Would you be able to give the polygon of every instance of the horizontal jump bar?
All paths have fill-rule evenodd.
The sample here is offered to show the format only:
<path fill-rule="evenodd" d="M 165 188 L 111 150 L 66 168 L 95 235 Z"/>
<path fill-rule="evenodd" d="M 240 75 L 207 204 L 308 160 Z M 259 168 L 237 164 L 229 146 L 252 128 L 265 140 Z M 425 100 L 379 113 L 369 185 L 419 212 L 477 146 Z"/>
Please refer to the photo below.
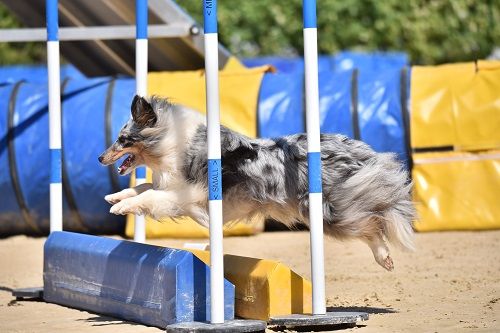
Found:
<path fill-rule="evenodd" d="M 59 41 L 104 40 L 135 39 L 136 35 L 136 25 L 119 25 L 115 26 L 100 26 L 78 27 L 59 27 Z M 199 27 L 186 24 L 173 23 L 166 25 L 148 25 L 148 38 L 167 38 L 186 37 L 191 35 L 195 35 L 199 33 Z M 47 33 L 46 28 L 23 28 L 21 29 L 0 29 L 0 42 L 26 42 L 47 41 Z"/>

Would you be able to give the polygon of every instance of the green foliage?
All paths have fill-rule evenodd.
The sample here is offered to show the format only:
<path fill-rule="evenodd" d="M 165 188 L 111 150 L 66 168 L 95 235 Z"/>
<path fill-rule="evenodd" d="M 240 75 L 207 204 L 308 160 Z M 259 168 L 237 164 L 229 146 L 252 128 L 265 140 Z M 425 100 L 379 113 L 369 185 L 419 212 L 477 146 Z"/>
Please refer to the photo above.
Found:
<path fill-rule="evenodd" d="M 0 65 L 22 64 L 33 63 L 42 63 L 46 58 L 45 43 L 0 43 Z M 0 4 L 0 28 L 17 28 L 22 26 L 18 20 L 14 16 L 10 14 L 6 7 L 2 4 Z"/>
<path fill-rule="evenodd" d="M 318 46 L 321 53 L 329 54 L 342 50 L 396 50 L 408 52 L 414 64 L 430 64 L 472 60 L 486 57 L 500 40 L 500 1 L 496 0 L 318 0 Z M 251 1 L 233 0 L 219 0 L 219 30 L 221 42 L 228 47 L 230 51 L 239 56 L 276 55 L 300 54 L 302 49 L 302 0 L 255 0 Z M 202 0 L 177 0 L 178 4 L 202 23 Z"/>

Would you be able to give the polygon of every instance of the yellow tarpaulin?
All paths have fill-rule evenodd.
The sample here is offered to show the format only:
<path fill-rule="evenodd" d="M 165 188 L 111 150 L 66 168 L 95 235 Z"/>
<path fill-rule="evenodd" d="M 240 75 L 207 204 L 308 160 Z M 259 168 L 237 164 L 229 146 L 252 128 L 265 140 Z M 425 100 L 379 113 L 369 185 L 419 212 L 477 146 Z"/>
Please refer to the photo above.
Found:
<path fill-rule="evenodd" d="M 244 67 L 235 59 L 230 59 L 223 70 L 219 72 L 221 124 L 250 137 L 255 137 L 257 132 L 257 105 L 260 86 L 264 73 L 270 68 L 266 66 L 248 69 Z M 203 113 L 206 112 L 205 78 L 203 69 L 196 71 L 168 72 L 153 72 L 148 74 L 148 94 L 167 97 L 174 103 L 182 104 Z M 164 237 L 202 238 L 208 236 L 208 231 L 189 218 L 176 219 L 176 221 L 164 220 L 160 223 L 146 217 L 146 234 L 147 238 Z M 246 235 L 253 234 L 262 227 L 238 223 L 226 229 L 224 235 Z M 126 235 L 132 238 L 134 227 L 134 216 L 127 216 Z M 148 169 L 147 176 L 151 180 L 151 174 Z M 131 187 L 136 182 L 131 179 Z"/>
<path fill-rule="evenodd" d="M 413 148 L 424 148 L 446 146 L 452 146 L 461 151 L 495 149 L 500 148 L 500 61 L 480 61 L 476 63 L 468 63 L 421 67 L 417 66 L 412 67 L 411 98 L 411 144 Z"/>
<path fill-rule="evenodd" d="M 236 63 L 230 61 L 219 75 L 220 95 L 220 112 L 222 124 L 238 132 L 248 136 L 255 137 L 257 132 L 257 105 L 260 86 L 264 73 L 270 68 L 266 66 L 248 69 L 241 67 Z M 206 114 L 205 76 L 203 70 L 196 71 L 168 72 L 154 72 L 148 74 L 148 94 L 168 97 L 172 102 L 185 105 Z"/>
<path fill-rule="evenodd" d="M 475 230 L 500 228 L 500 150 L 480 153 L 450 152 L 413 154 L 414 163 L 413 174 L 414 185 L 414 197 L 417 207 L 419 218 L 415 226 L 418 231 L 455 230 Z"/>
<path fill-rule="evenodd" d="M 500 61 L 480 61 L 476 63 L 466 63 L 412 68 L 411 97 L 411 147 L 420 153 L 413 154 L 414 165 L 413 178 L 415 184 L 414 196 L 418 206 L 419 218 L 415 228 L 420 231 L 447 230 L 474 230 L 500 228 Z M 429 152 L 438 148 L 447 152 Z"/>

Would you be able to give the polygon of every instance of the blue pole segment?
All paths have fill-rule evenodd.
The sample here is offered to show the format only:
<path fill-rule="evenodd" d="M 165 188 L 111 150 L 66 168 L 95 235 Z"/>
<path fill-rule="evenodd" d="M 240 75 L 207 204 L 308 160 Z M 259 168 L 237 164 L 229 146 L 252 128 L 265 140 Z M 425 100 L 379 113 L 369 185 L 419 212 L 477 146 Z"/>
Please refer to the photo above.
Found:
<path fill-rule="evenodd" d="M 222 200 L 222 188 L 221 159 L 208 159 L 208 166 L 209 188 L 209 200 Z"/>
<path fill-rule="evenodd" d="M 136 0 L 136 39 L 147 39 L 148 14 L 148 7 L 147 0 Z"/>
<path fill-rule="evenodd" d="M 50 156 L 51 160 L 50 164 L 51 168 L 50 177 L 50 181 L 52 184 L 57 183 L 61 183 L 62 181 L 61 160 L 61 149 L 50 149 Z"/>
<path fill-rule="evenodd" d="M 46 8 L 47 30 L 47 40 L 50 41 L 57 41 L 58 39 L 58 0 L 47 0 L 46 3 Z"/>
<path fill-rule="evenodd" d="M 204 14 L 204 33 L 217 33 L 217 0 L 204 0 L 203 2 Z"/>
<path fill-rule="evenodd" d="M 317 27 L 316 16 L 316 0 L 303 0 L 303 20 L 304 28 L 315 28 Z"/>
<path fill-rule="evenodd" d="M 308 152 L 308 169 L 309 191 L 311 193 L 322 193 L 321 165 L 321 152 Z"/>

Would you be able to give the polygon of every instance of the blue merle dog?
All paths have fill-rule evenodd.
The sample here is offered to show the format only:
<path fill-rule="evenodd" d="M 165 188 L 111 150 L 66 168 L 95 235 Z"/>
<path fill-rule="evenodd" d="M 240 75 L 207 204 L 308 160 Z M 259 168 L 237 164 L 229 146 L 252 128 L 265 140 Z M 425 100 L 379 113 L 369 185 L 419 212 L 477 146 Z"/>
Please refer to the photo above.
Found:
<path fill-rule="evenodd" d="M 104 197 L 112 205 L 110 212 L 116 214 L 146 214 L 158 219 L 169 217 L 189 216 L 204 226 L 208 226 L 207 149 L 205 117 L 199 113 L 155 96 L 146 98 L 135 96 L 131 106 L 132 117 L 122 128 L 116 141 L 98 158 L 102 164 L 108 165 L 127 155 L 118 170 L 121 175 L 127 174 L 140 165 L 147 165 L 153 171 L 153 183 L 140 185 Z M 377 262 L 388 270 L 393 270 L 393 263 L 385 240 L 409 250 L 413 249 L 413 233 L 412 222 L 415 217 L 415 210 L 411 200 L 411 185 L 407 181 L 408 175 L 392 154 L 374 152 L 368 145 L 341 135 L 323 134 L 321 140 L 324 228 L 325 233 L 339 239 L 358 238 L 367 243 L 371 249 Z M 290 226 L 296 223 L 308 224 L 307 140 L 305 133 L 271 139 L 251 139 L 222 126 L 221 141 L 224 222 L 270 218 Z"/>

